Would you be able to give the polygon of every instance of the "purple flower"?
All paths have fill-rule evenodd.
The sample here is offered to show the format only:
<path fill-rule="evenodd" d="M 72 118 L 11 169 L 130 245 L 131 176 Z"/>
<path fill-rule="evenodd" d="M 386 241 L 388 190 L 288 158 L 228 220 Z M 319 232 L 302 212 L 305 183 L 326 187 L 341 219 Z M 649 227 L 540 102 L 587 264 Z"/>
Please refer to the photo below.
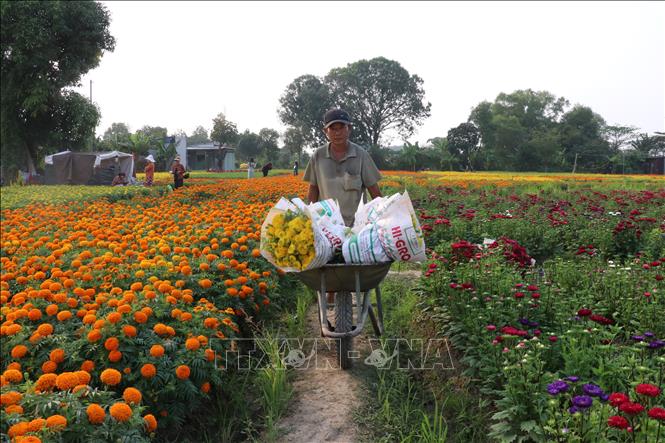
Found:
<path fill-rule="evenodd" d="M 603 393 L 600 397 L 600 401 L 605 402 L 607 402 L 609 399 L 609 394 Z"/>
<path fill-rule="evenodd" d="M 579 408 L 575 406 L 573 406 L 569 408 L 568 411 L 571 414 L 573 414 L 579 411 Z"/>
<path fill-rule="evenodd" d="M 517 321 L 523 325 L 529 325 L 530 321 L 528 319 L 524 318 L 521 318 Z"/>
<path fill-rule="evenodd" d="M 575 382 L 579 381 L 579 377 L 577 376 L 570 376 L 565 379 L 569 380 L 571 382 Z"/>
<path fill-rule="evenodd" d="M 574 406 L 580 409 L 586 409 L 590 407 L 592 405 L 593 401 L 592 397 L 591 397 L 587 395 L 579 395 L 581 396 L 576 396 L 572 398 L 573 407 Z"/>
<path fill-rule="evenodd" d="M 651 342 L 650 342 L 648 346 L 651 349 L 659 349 L 663 347 L 665 347 L 665 341 L 663 340 L 655 340 Z"/>
<path fill-rule="evenodd" d="M 569 388 L 568 384 L 562 380 L 557 380 L 547 386 L 547 391 L 552 395 L 556 395 L 562 392 L 566 392 Z"/>
<path fill-rule="evenodd" d="M 632 340 L 640 342 L 644 340 L 644 336 L 638 335 L 635 335 L 631 336 L 631 338 Z"/>
<path fill-rule="evenodd" d="M 583 392 L 588 395 L 597 397 L 603 395 L 604 393 L 602 389 L 598 386 L 594 384 L 584 384 L 583 387 Z"/>
<path fill-rule="evenodd" d="M 648 331 L 646 332 L 644 332 L 644 336 L 650 338 L 652 338 L 656 335 L 652 332 Z"/>

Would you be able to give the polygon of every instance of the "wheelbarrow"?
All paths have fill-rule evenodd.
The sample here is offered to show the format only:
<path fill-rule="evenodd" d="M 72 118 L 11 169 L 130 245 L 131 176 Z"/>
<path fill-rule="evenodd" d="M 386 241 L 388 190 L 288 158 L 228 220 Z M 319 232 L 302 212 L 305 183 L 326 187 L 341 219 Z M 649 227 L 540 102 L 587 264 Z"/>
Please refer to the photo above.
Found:
<path fill-rule="evenodd" d="M 389 271 L 392 262 L 374 264 L 327 264 L 322 267 L 301 272 L 295 274 L 305 285 L 317 292 L 318 298 L 319 317 L 322 337 L 336 338 L 336 348 L 342 370 L 351 368 L 351 359 L 349 353 L 352 349 L 353 338 L 362 332 L 368 314 L 377 337 L 384 333 L 381 296 L 379 286 Z M 326 315 L 328 307 L 326 293 L 335 291 L 334 325 L 330 324 Z M 371 290 L 374 290 L 376 298 L 376 313 L 370 299 Z M 355 293 L 356 303 L 356 311 L 354 324 L 353 299 Z"/>

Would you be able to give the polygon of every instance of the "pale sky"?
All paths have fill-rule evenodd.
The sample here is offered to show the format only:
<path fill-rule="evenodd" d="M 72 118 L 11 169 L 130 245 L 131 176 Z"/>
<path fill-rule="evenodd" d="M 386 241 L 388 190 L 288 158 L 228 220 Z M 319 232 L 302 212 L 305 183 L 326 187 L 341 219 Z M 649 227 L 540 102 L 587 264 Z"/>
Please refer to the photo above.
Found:
<path fill-rule="evenodd" d="M 85 75 L 78 90 L 88 98 L 92 79 L 92 98 L 101 108 L 102 118 L 96 132 L 99 136 L 114 122 L 126 122 L 132 132 L 144 125 L 165 126 L 171 134 L 180 129 L 189 134 L 200 124 L 210 131 L 213 118 L 221 111 L 242 130 L 257 132 L 264 127 L 284 131 L 277 113 L 279 99 L 288 84 L 302 74 L 324 76 L 332 69 L 360 60 L 382 56 L 399 62 L 409 73 L 422 77 L 425 97 L 432 104 L 430 117 L 408 141 L 424 144 L 430 138 L 446 135 L 449 129 L 467 120 L 470 110 L 482 100 L 493 101 L 499 93 L 521 89 L 546 90 L 575 104 L 589 106 L 610 124 L 632 125 L 647 133 L 665 130 L 665 2 L 297 2 L 112 2 L 104 2 L 111 14 L 110 32 L 116 39 L 116 51 L 104 54 L 99 66 Z"/>

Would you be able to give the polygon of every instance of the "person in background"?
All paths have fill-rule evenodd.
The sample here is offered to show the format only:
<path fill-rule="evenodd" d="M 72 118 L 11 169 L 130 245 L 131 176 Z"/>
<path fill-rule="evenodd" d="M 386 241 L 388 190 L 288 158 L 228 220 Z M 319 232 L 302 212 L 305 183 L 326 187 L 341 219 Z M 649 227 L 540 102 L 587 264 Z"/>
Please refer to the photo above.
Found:
<path fill-rule="evenodd" d="M 293 175 L 296 176 L 298 175 L 298 171 L 299 163 L 297 160 L 294 162 L 293 171 Z"/>
<path fill-rule="evenodd" d="M 184 182 L 184 178 L 185 170 L 184 166 L 180 162 L 180 157 L 181 156 L 177 155 L 174 160 L 171 170 L 174 178 L 174 188 L 177 189 L 183 186 Z"/>
<path fill-rule="evenodd" d="M 145 179 L 144 186 L 153 186 L 155 167 L 155 161 L 151 153 L 146 159 L 147 163 L 144 169 L 145 175 Z"/>
<path fill-rule="evenodd" d="M 250 158 L 248 165 L 248 178 L 253 178 L 254 176 L 254 171 L 256 167 L 256 163 L 253 158 Z"/>
<path fill-rule="evenodd" d="M 112 180 L 111 186 L 125 186 L 129 183 L 128 182 L 126 178 L 126 174 L 123 172 L 119 172 L 117 176 Z"/>
<path fill-rule="evenodd" d="M 262 167 L 263 178 L 264 177 L 268 176 L 268 172 L 273 168 L 273 166 L 271 162 L 269 162 Z"/>

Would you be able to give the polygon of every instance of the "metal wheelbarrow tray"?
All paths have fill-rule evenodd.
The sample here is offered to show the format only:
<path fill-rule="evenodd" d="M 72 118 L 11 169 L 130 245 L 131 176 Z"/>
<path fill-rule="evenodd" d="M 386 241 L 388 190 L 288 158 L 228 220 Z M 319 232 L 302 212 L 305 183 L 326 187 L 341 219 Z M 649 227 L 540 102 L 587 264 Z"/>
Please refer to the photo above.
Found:
<path fill-rule="evenodd" d="M 381 297 L 379 285 L 388 273 L 392 262 L 375 264 L 328 264 L 322 267 L 301 272 L 295 274 L 305 285 L 317 292 L 318 298 L 319 318 L 322 336 L 337 339 L 337 349 L 342 369 L 346 369 L 351 366 L 350 353 L 352 346 L 352 339 L 363 331 L 368 314 L 377 337 L 383 334 L 383 317 Z M 328 292 L 335 292 L 335 326 L 331 325 L 327 317 L 328 302 L 326 296 Z M 356 324 L 353 319 L 352 293 L 355 293 L 356 303 Z M 370 292 L 373 288 L 376 298 L 376 314 L 370 300 Z"/>

